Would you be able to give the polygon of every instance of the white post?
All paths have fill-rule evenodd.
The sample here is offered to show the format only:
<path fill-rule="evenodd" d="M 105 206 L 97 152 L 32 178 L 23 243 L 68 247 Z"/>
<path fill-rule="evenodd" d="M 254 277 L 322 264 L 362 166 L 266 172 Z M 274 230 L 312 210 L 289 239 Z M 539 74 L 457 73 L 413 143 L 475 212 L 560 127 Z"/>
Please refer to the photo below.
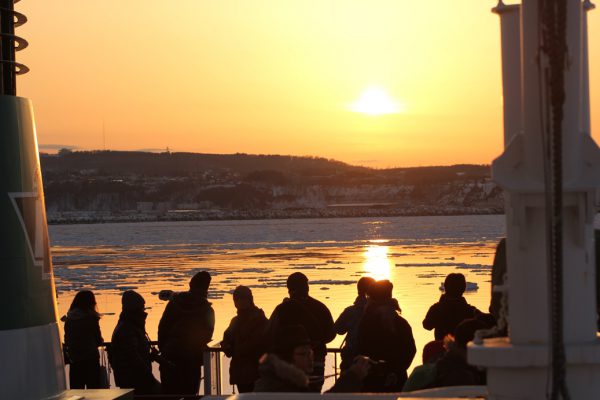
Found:
<path fill-rule="evenodd" d="M 588 0 L 584 0 L 583 4 L 582 23 L 582 36 L 583 40 L 582 51 L 582 110 L 582 119 L 581 123 L 583 132 L 591 135 L 590 108 L 589 76 L 588 25 L 587 13 L 595 8 L 595 5 Z"/>
<path fill-rule="evenodd" d="M 520 5 L 507 5 L 500 3 L 492 11 L 500 16 L 501 32 L 502 72 L 503 92 L 504 144 L 506 147 L 513 137 L 521 132 L 522 128 L 521 95 L 521 87 L 520 70 L 521 66 L 520 57 Z"/>
<path fill-rule="evenodd" d="M 489 399 L 538 399 L 546 397 L 550 376 L 550 316 L 547 257 L 547 227 L 544 189 L 543 116 L 548 112 L 540 94 L 547 93 L 544 71 L 547 61 L 539 48 L 540 19 L 537 0 L 524 0 L 521 6 L 520 75 L 503 82 L 519 79 L 522 86 L 522 130 L 507 142 L 504 153 L 493 162 L 493 177 L 508 195 L 506 204 L 509 337 L 485 340 L 483 345 L 470 345 L 468 356 L 470 363 L 488 367 Z M 593 240 L 593 192 L 600 182 L 600 151 L 589 135 L 582 133 L 582 85 L 588 85 L 581 72 L 587 68 L 581 54 L 585 35 L 582 35 L 582 0 L 567 0 L 567 32 L 568 60 L 565 75 L 565 90 L 566 96 L 562 128 L 563 142 L 564 235 L 563 239 L 564 263 L 563 283 L 564 337 L 567 362 L 567 384 L 572 399 L 600 398 L 600 343 L 596 336 L 595 270 Z M 500 12 L 502 30 L 511 25 L 503 21 L 507 14 Z M 504 46 L 516 46 L 505 41 L 508 36 L 502 32 L 504 61 Z"/>

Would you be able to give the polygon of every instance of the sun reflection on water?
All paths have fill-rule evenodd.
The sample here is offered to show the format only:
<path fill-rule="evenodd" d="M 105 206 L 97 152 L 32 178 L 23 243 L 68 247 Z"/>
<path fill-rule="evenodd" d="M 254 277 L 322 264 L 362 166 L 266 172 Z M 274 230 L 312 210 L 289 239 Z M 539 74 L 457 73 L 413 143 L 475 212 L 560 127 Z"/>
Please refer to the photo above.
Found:
<path fill-rule="evenodd" d="M 364 254 L 365 259 L 364 268 L 368 276 L 370 276 L 377 280 L 386 279 L 390 279 L 391 275 L 391 262 L 388 257 L 389 247 L 380 245 L 368 245 Z"/>

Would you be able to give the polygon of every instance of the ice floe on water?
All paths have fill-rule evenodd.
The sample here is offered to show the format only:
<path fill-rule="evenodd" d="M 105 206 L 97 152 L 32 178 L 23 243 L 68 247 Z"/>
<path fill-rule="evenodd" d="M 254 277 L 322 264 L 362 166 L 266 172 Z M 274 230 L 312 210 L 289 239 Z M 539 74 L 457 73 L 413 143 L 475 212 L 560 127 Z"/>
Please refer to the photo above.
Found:
<path fill-rule="evenodd" d="M 446 274 L 431 272 L 428 273 L 420 274 L 415 275 L 419 278 L 424 279 L 426 279 L 440 277 L 445 277 L 446 275 Z"/>
<path fill-rule="evenodd" d="M 314 285 L 347 285 L 356 284 L 356 280 L 330 280 L 324 279 L 326 280 L 310 280 L 309 284 Z"/>
<path fill-rule="evenodd" d="M 416 262 L 410 263 L 395 263 L 395 267 L 454 267 L 458 269 L 481 270 L 486 269 L 490 269 L 491 265 L 478 264 L 474 264 L 454 262 L 422 262 L 424 263 Z"/>
<path fill-rule="evenodd" d="M 250 273 L 265 274 L 273 272 L 273 269 L 261 268 L 242 268 L 238 270 L 238 273 Z"/>
<path fill-rule="evenodd" d="M 456 268 L 461 269 L 469 269 L 473 271 L 478 270 L 487 270 L 491 269 L 492 266 L 490 265 L 478 264 L 461 264 L 463 265 L 456 266 Z"/>
<path fill-rule="evenodd" d="M 329 264 L 326 262 L 322 262 L 324 263 L 289 263 L 289 266 L 299 267 L 310 266 L 325 266 Z"/>
<path fill-rule="evenodd" d="M 466 287 L 465 292 L 473 292 L 478 290 L 478 284 L 475 282 L 466 282 Z M 444 282 L 442 282 L 439 287 L 439 290 L 443 292 L 445 292 Z"/>
<path fill-rule="evenodd" d="M 76 291 L 85 288 L 93 290 L 116 291 L 137 290 L 144 286 L 157 282 L 163 283 L 186 284 L 193 275 L 202 270 L 209 270 L 213 277 L 231 274 L 235 271 L 218 270 L 213 268 L 183 267 L 151 263 L 142 265 L 121 259 L 115 256 L 110 265 L 85 264 L 85 259 L 80 266 L 70 262 L 64 266 L 59 258 L 55 261 L 54 272 L 56 283 L 57 291 L 61 292 L 68 291 Z"/>
<path fill-rule="evenodd" d="M 405 253 L 393 252 L 388 254 L 389 257 L 397 257 L 412 256 L 415 254 L 413 253 Z"/>
<path fill-rule="evenodd" d="M 294 265 L 290 264 L 291 269 L 290 267 L 289 269 L 300 270 L 304 270 L 317 269 L 317 266 L 313 264 L 304 264 L 300 265 L 298 264 Z"/>
<path fill-rule="evenodd" d="M 331 253 L 317 252 L 277 252 L 273 253 L 258 253 L 249 255 L 248 257 L 257 258 L 273 259 L 274 258 L 281 260 L 291 260 L 311 258 L 320 258 L 329 257 Z"/>

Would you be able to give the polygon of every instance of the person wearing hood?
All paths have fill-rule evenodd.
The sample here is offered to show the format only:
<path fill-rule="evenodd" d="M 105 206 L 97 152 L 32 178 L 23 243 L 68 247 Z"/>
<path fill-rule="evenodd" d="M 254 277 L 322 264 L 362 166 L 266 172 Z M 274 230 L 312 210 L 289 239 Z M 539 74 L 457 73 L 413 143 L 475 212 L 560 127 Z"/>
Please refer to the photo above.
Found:
<path fill-rule="evenodd" d="M 445 344 L 448 350 L 441 359 L 437 360 L 435 380 L 433 384 L 429 388 L 451 386 L 486 385 L 486 370 L 469 364 L 467 360 L 467 346 L 468 342 L 472 341 L 477 330 L 487 329 L 491 326 L 477 319 L 469 319 L 459 323 L 454 332 L 445 339 Z"/>
<path fill-rule="evenodd" d="M 466 288 L 466 281 L 464 275 L 460 273 L 451 273 L 446 278 L 444 284 L 444 289 L 445 293 L 441 296 L 439 301 L 430 307 L 423 322 L 423 327 L 428 330 L 434 329 L 434 334 L 435 340 L 443 340 L 447 334 L 453 333 L 459 323 L 467 319 L 473 318 L 482 313 L 475 307 L 467 303 L 463 295 Z"/>
<path fill-rule="evenodd" d="M 400 314 L 400 308 L 396 299 L 392 297 L 393 284 L 388 280 L 377 281 L 371 285 L 368 292 L 369 299 L 359 326 L 358 341 L 358 353 L 378 362 L 373 368 L 373 372 L 367 376 L 364 383 L 365 391 L 374 392 L 400 392 L 407 378 L 407 371 L 416 353 L 415 343 L 410 325 Z"/>
<path fill-rule="evenodd" d="M 214 310 L 207 298 L 211 277 L 207 271 L 202 271 L 195 274 L 191 279 L 189 285 L 190 291 L 174 294 L 165 309 L 158 326 L 158 343 L 162 356 L 170 362 L 161 364 L 160 369 L 163 392 L 167 394 L 185 394 L 196 395 L 199 390 L 203 360 L 203 354 L 212 338 L 215 322 Z"/>
<path fill-rule="evenodd" d="M 268 321 L 263 311 L 254 304 L 252 292 L 247 286 L 238 286 L 233 293 L 233 301 L 238 313 L 231 321 L 224 333 L 221 345 L 225 355 L 232 358 L 230 366 L 230 383 L 237 386 L 239 393 L 252 392 L 255 382 L 258 378 L 258 362 L 260 357 L 265 351 L 263 344 L 263 339 Z"/>
<path fill-rule="evenodd" d="M 98 347 L 103 344 L 103 340 L 99 324 L 100 315 L 97 310 L 97 304 L 93 292 L 84 289 L 76 294 L 66 315 L 61 319 L 65 324 L 64 328 L 65 352 L 70 363 L 69 378 L 71 389 L 93 389 L 100 388 L 100 368 Z"/>
<path fill-rule="evenodd" d="M 145 301 L 141 295 L 132 290 L 126 290 L 122 296 L 122 310 L 116 327 L 113 333 L 109 354 L 109 359 L 114 371 L 115 382 L 118 387 L 125 388 L 133 388 L 136 394 L 160 394 L 160 383 L 153 377 L 152 368 L 151 343 L 145 330 L 147 313 L 145 311 Z"/>
<path fill-rule="evenodd" d="M 288 325 L 279 328 L 274 334 L 273 341 L 269 352 L 261 357 L 259 368 L 260 377 L 255 383 L 254 392 L 285 392 L 289 393 L 300 392 L 312 392 L 310 382 L 321 377 L 312 375 L 314 371 L 314 354 L 310 338 L 302 325 Z M 352 366 L 342 373 L 334 385 L 328 392 L 334 393 L 349 392 L 360 392 L 362 388 L 362 381 L 367 374 L 370 367 L 370 360 L 359 355 Z"/>
<path fill-rule="evenodd" d="M 443 341 L 431 341 L 424 346 L 422 356 L 423 364 L 414 368 L 403 387 L 402 391 L 405 392 L 425 389 L 431 386 L 435 383 L 437 371 L 436 366 L 437 361 L 445 355 L 446 351 Z"/>
<path fill-rule="evenodd" d="M 376 281 L 370 277 L 363 277 L 358 280 L 357 285 L 358 296 L 355 298 L 354 304 L 346 308 L 340 315 L 334 324 L 334 329 L 337 334 L 341 335 L 346 334 L 344 345 L 341 350 L 341 356 L 342 360 L 340 366 L 341 370 L 345 370 L 351 366 L 355 357 L 358 355 L 358 327 L 367 303 L 367 291 L 371 284 Z"/>
<path fill-rule="evenodd" d="M 308 278 L 302 272 L 294 272 L 287 278 L 287 286 L 290 297 L 285 299 L 274 310 L 270 318 L 267 338 L 272 340 L 274 332 L 287 325 L 300 325 L 304 327 L 311 341 L 314 354 L 314 375 L 322 377 L 311 382 L 310 387 L 313 392 L 320 392 L 324 381 L 324 371 L 326 352 L 326 344 L 332 341 L 336 336 L 333 326 L 333 318 L 327 306 L 309 295 L 309 289 Z"/>

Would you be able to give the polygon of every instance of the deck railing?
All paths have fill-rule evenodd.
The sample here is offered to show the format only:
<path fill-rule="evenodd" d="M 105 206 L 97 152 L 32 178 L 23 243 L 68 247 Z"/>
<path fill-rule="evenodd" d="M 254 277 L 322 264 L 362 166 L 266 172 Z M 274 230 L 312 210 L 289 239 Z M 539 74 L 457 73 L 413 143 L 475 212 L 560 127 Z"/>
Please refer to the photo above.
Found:
<path fill-rule="evenodd" d="M 214 395 L 223 395 L 223 383 L 222 359 L 224 354 L 219 342 L 210 345 L 204 355 L 203 378 L 204 386 L 204 393 Z M 339 363 L 338 356 L 341 352 L 341 348 L 327 348 L 327 355 L 332 355 L 333 359 L 333 374 L 326 374 L 326 379 L 333 378 L 336 382 L 340 372 L 338 367 Z M 234 387 L 230 393 L 234 393 Z"/>
<path fill-rule="evenodd" d="M 222 395 L 235 393 L 235 387 L 229 384 L 228 380 L 222 378 L 228 375 L 228 371 L 223 371 L 224 352 L 220 346 L 220 342 L 216 341 L 210 343 L 208 348 L 204 354 L 201 388 L 201 394 L 208 395 Z M 327 355 L 331 364 L 329 369 L 326 362 L 326 379 L 334 379 L 336 382 L 340 372 L 338 365 L 340 361 L 340 348 L 327 348 Z M 105 360 L 109 376 L 109 382 L 111 386 L 115 388 L 113 371 L 108 361 L 108 357 L 103 354 L 100 360 Z M 158 364 L 153 361 L 153 372 L 158 379 Z M 106 347 L 110 346 L 110 342 L 104 342 L 101 347 L 101 351 L 106 352 Z M 158 344 L 155 340 L 150 343 L 154 346 Z M 327 371 L 334 372 L 328 374 Z M 226 390 L 229 385 L 230 390 Z"/>

